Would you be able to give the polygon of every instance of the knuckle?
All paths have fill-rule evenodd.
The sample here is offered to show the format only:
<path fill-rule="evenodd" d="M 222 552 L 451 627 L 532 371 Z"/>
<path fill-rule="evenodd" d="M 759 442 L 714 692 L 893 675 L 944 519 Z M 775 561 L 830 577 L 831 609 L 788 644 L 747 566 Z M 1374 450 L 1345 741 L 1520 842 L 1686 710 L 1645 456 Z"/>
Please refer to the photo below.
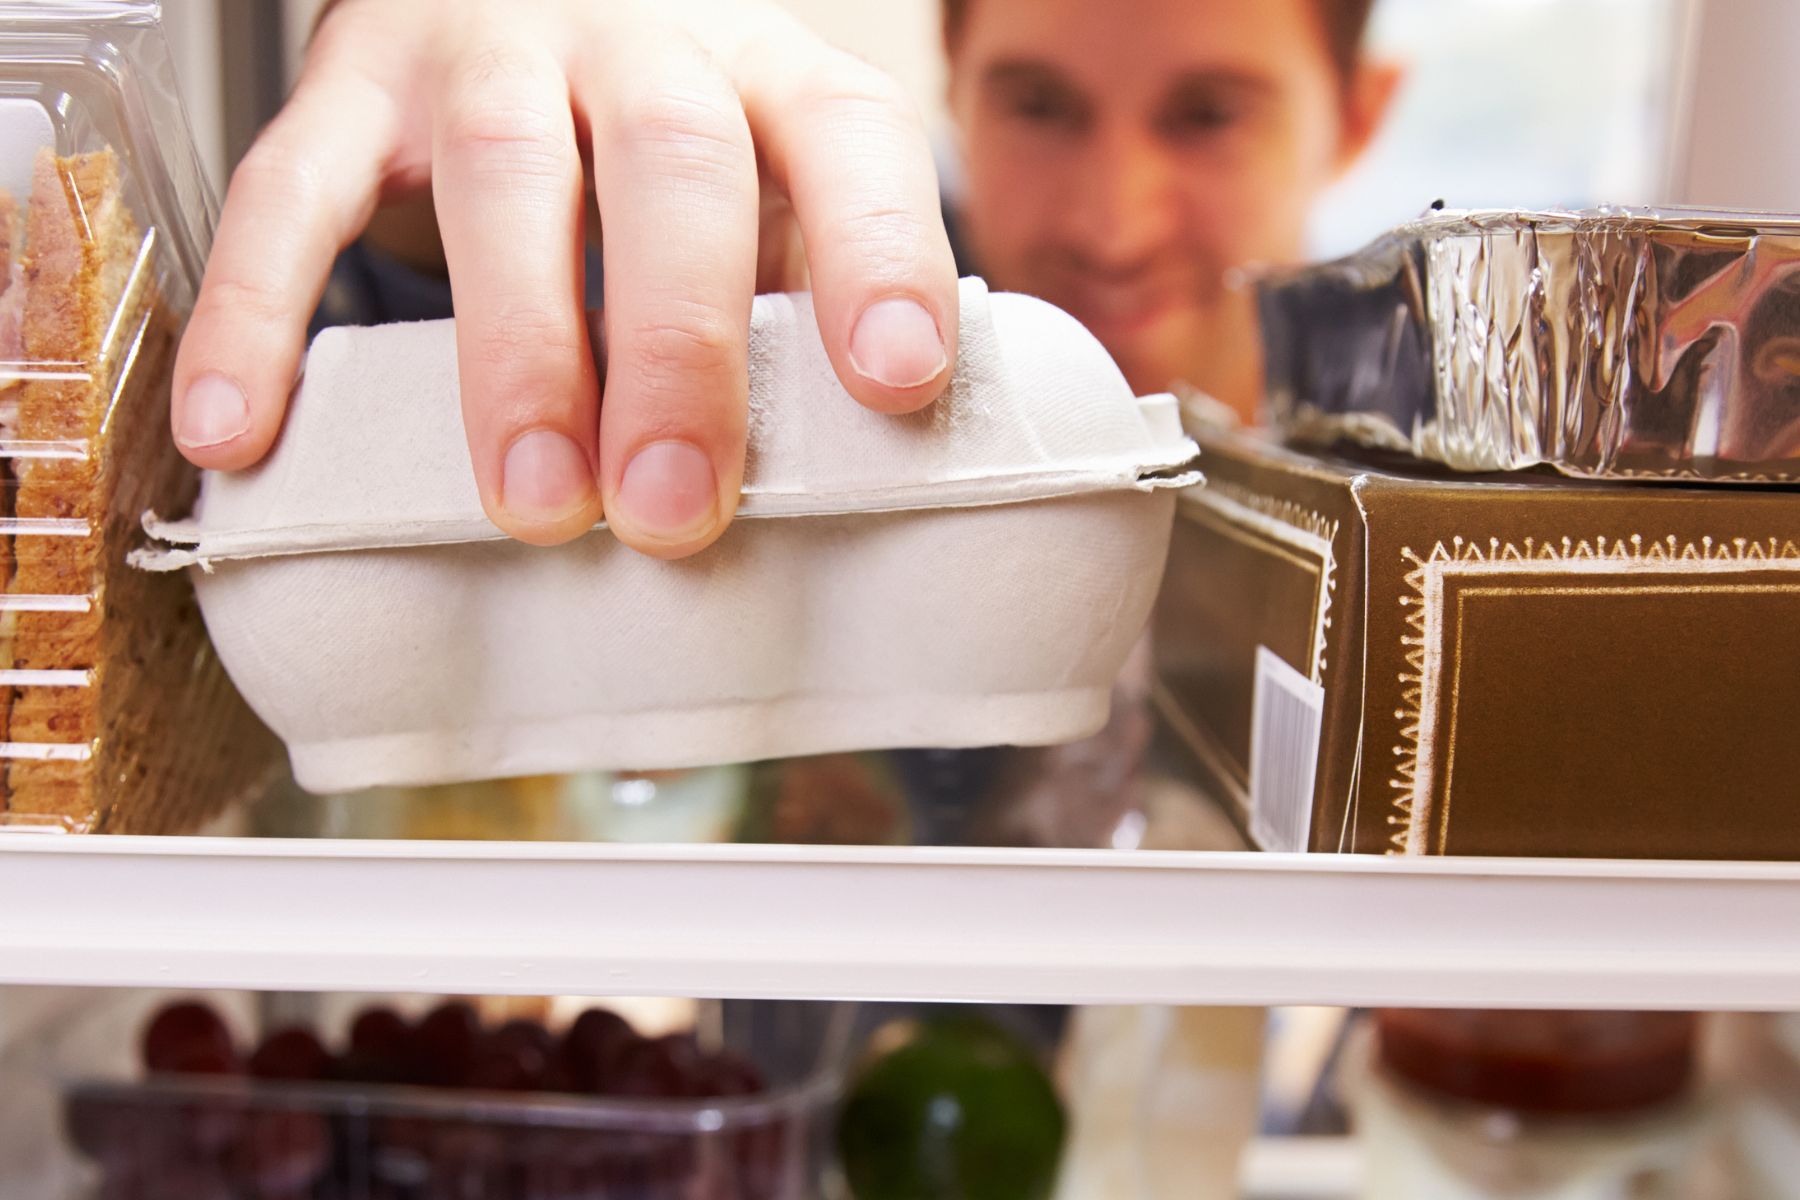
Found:
<path fill-rule="evenodd" d="M 919 118 L 913 102 L 902 86 L 891 75 L 847 53 L 835 51 L 823 58 L 804 74 L 798 84 L 798 103 L 806 109 L 822 114 L 878 122 L 890 126 L 916 123 Z"/>
<path fill-rule="evenodd" d="M 828 221 L 830 229 L 828 236 L 834 244 L 854 247 L 857 258 L 869 264 L 908 270 L 915 269 L 932 238 L 927 221 L 914 210 L 898 205 L 873 203 L 865 206 L 849 208 Z"/>
<path fill-rule="evenodd" d="M 576 153 L 568 109 L 552 102 L 556 89 L 545 86 L 542 68 L 517 51 L 501 46 L 486 46 L 454 65 L 442 94 L 439 123 L 443 152 L 509 175 L 537 178 L 565 176 L 575 167 Z"/>
<path fill-rule="evenodd" d="M 577 355 L 587 352 L 582 328 L 572 314 L 548 306 L 523 303 L 503 306 L 477 326 L 473 322 L 459 345 L 459 354 L 468 355 L 467 364 L 495 386 L 503 387 L 549 376 L 568 378 Z"/>
<path fill-rule="evenodd" d="M 457 93 L 472 92 L 486 96 L 502 90 L 516 90 L 533 85 L 542 75 L 542 65 L 529 54 L 503 41 L 483 38 L 468 52 L 453 59 L 449 65 L 447 84 L 450 91 Z"/>
<path fill-rule="evenodd" d="M 719 312 L 696 310 L 675 316 L 646 321 L 633 326 L 622 340 L 613 364 L 631 363 L 635 374 L 654 390 L 689 390 L 692 380 L 703 379 L 712 382 L 731 373 L 743 352 L 744 334 Z"/>
<path fill-rule="evenodd" d="M 743 111 L 712 90 L 696 86 L 665 85 L 631 98 L 620 107 L 616 135 L 632 148 L 656 157 L 713 164 L 748 152 L 749 136 Z"/>
<path fill-rule="evenodd" d="M 318 163 L 288 142 L 277 125 L 255 142 L 232 172 L 230 193 L 251 196 L 259 209 L 272 209 L 284 214 L 303 214 L 313 209 L 324 191 L 326 178 Z"/>
<path fill-rule="evenodd" d="M 540 107 L 518 102 L 507 104 L 460 104 L 452 106 L 443 123 L 443 152 L 509 177 L 559 178 L 573 169 L 574 146 L 555 116 Z"/>
<path fill-rule="evenodd" d="M 228 315 L 235 321 L 247 320 L 262 324 L 272 324 L 290 320 L 286 294 L 273 280 L 241 276 L 223 276 L 207 279 L 196 305 L 196 318 L 202 320 L 211 315 Z"/>

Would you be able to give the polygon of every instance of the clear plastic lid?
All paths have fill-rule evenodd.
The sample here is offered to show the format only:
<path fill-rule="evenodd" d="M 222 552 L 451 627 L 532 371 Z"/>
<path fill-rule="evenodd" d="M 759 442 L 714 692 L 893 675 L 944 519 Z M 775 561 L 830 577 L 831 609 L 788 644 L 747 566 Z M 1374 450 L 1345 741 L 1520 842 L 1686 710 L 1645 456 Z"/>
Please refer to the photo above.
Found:
<path fill-rule="evenodd" d="M 0 1 L 0 187 L 22 206 L 34 187 L 40 152 L 47 149 L 60 158 L 109 153 L 117 159 L 121 196 L 144 240 L 156 251 L 150 268 L 163 301 L 183 313 L 192 305 L 216 218 L 216 203 L 201 168 L 159 18 L 160 4 L 148 0 L 59 0 L 54 4 Z"/>
<path fill-rule="evenodd" d="M 6 826 L 154 831 L 190 824 L 219 790 L 195 791 L 199 770 L 232 734 L 232 695 L 211 657 L 190 595 L 138 578 L 124 564 L 144 509 L 184 505 L 196 482 L 166 431 L 175 346 L 199 283 L 215 213 L 178 95 L 156 3 L 66 1 L 55 4 L 0 3 L 0 584 L 0 790 Z"/>
<path fill-rule="evenodd" d="M 8 459 L 92 453 L 81 441 L 103 434 L 132 376 L 161 363 L 144 361 L 147 337 L 172 333 L 192 304 L 211 234 L 214 202 L 203 179 L 154 3 L 72 2 L 53 4 L 0 3 L 0 392 L 9 393 L 3 410 Z M 74 443 L 60 448 L 32 445 L 46 440 Z"/>

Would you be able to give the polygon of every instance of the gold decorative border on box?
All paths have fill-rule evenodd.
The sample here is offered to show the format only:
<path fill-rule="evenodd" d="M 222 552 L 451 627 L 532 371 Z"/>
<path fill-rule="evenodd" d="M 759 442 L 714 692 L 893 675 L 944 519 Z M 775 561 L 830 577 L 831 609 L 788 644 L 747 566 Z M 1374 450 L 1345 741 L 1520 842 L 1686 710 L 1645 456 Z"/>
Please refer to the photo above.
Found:
<path fill-rule="evenodd" d="M 1627 538 L 1525 538 L 1521 543 L 1496 538 L 1439 540 L 1425 556 L 1406 546 L 1400 553 L 1410 567 L 1403 579 L 1409 592 L 1399 597 L 1408 631 L 1402 635 L 1405 669 L 1401 674 L 1402 706 L 1394 715 L 1401 723 L 1399 742 L 1392 748 L 1396 766 L 1389 782 L 1391 799 L 1389 854 L 1427 853 L 1425 816 L 1435 765 L 1435 749 L 1426 733 L 1436 722 L 1443 662 L 1443 577 L 1451 573 L 1466 575 L 1523 573 L 1608 574 L 1717 574 L 1766 569 L 1800 572 L 1800 545 L 1790 538 L 1704 537 L 1696 542 L 1669 535 L 1651 540 L 1635 534 Z"/>
<path fill-rule="evenodd" d="M 1199 520 L 1221 535 L 1238 540 L 1260 552 L 1273 554 L 1315 574 L 1320 581 L 1313 622 L 1313 661 L 1305 668 L 1313 682 L 1322 684 L 1332 595 L 1336 589 L 1334 541 L 1340 523 L 1294 502 L 1263 495 L 1211 478 L 1204 486 L 1185 489 L 1178 494 L 1189 518 Z M 1220 784 L 1234 791 L 1229 798 L 1241 811 L 1248 811 L 1248 780 L 1213 733 L 1188 718 L 1165 692 L 1161 704 L 1165 718 L 1189 749 L 1206 764 Z"/>
<path fill-rule="evenodd" d="M 1312 624 L 1313 642 L 1312 661 L 1303 668 L 1314 683 L 1323 684 L 1331 616 L 1332 597 L 1336 588 L 1336 564 L 1333 543 L 1339 529 L 1339 522 L 1295 502 L 1258 493 L 1225 481 L 1211 479 L 1203 486 L 1182 491 L 1182 504 L 1213 512 L 1223 524 L 1214 523 L 1214 527 L 1229 533 L 1225 526 L 1252 532 L 1279 545 L 1277 549 L 1263 544 L 1255 548 L 1279 553 L 1283 550 L 1311 556 L 1316 561 L 1297 564 L 1316 573 L 1319 583 Z"/>

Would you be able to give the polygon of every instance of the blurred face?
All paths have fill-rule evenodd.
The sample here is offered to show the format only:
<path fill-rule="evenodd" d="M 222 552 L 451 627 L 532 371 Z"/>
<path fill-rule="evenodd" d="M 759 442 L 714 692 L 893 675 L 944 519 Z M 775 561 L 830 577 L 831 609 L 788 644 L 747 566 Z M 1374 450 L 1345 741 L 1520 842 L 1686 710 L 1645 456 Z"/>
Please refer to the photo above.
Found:
<path fill-rule="evenodd" d="M 1233 268 L 1299 257 L 1308 206 L 1362 144 L 1344 80 L 1329 56 L 1315 0 L 973 0 L 951 52 L 951 105 L 961 133 L 967 184 L 962 217 L 980 268 L 995 288 L 1035 293 L 1069 311 L 1100 337 L 1140 393 L 1186 379 L 1251 416 L 1260 390 L 1260 360 L 1250 296 L 1226 285 Z"/>

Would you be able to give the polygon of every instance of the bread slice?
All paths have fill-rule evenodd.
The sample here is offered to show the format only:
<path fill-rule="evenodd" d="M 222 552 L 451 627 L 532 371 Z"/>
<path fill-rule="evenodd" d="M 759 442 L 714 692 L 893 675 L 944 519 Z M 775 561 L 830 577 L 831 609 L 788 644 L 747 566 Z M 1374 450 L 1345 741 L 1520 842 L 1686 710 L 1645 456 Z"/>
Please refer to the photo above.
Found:
<path fill-rule="evenodd" d="M 5 819 L 46 822 L 81 831 L 170 832 L 191 828 L 259 782 L 273 760 L 273 741 L 234 692 L 210 648 L 188 583 L 178 576 L 152 576 L 126 566 L 125 554 L 142 540 L 138 519 L 145 510 L 186 511 L 196 491 L 196 475 L 179 456 L 168 433 L 169 386 L 179 323 L 155 288 L 155 238 L 143 235 L 122 194 L 118 159 L 110 150 L 64 158 L 46 150 L 37 157 L 27 211 L 19 343 L 27 370 L 11 399 L 0 395 L 0 417 L 12 470 L 11 570 L 0 612 L 0 662 L 11 684 L 3 752 Z"/>

